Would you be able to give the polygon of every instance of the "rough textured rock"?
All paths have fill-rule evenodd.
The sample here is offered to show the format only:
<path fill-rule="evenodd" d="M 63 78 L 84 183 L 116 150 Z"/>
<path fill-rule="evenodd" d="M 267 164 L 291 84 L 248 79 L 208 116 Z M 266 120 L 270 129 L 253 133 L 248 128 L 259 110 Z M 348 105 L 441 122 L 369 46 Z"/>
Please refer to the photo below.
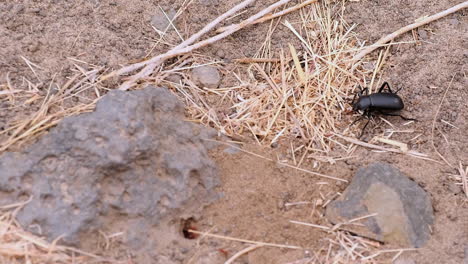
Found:
<path fill-rule="evenodd" d="M 209 88 L 216 88 L 220 85 L 221 79 L 221 77 L 218 70 L 214 67 L 210 66 L 199 66 L 201 67 L 197 67 L 192 70 L 192 80 L 198 85 Z"/>
<path fill-rule="evenodd" d="M 428 194 L 414 182 L 402 174 L 399 170 L 388 164 L 382 163 L 375 163 L 366 168 L 360 168 L 352 181 L 341 197 L 329 204 L 326 211 L 327 218 L 334 224 L 341 223 L 360 217 L 376 213 L 376 216 L 366 218 L 360 221 L 365 226 L 355 225 L 343 225 L 342 228 L 379 241 L 398 244 L 403 246 L 418 247 L 423 246 L 430 236 L 430 227 L 433 223 L 433 209 Z"/>
<path fill-rule="evenodd" d="M 78 245 L 84 234 L 110 226 L 125 232 L 126 240 L 130 247 L 141 248 L 150 244 L 153 249 L 157 240 L 151 241 L 150 228 L 160 225 L 163 219 L 169 219 L 165 224 L 171 222 L 174 226 L 166 227 L 160 232 L 172 232 L 177 236 L 180 218 L 193 216 L 205 205 L 217 197 L 213 189 L 219 181 L 215 164 L 209 159 L 203 138 L 213 137 L 213 131 L 184 121 L 183 107 L 170 92 L 161 88 L 149 87 L 143 90 L 128 92 L 112 91 L 98 102 L 95 112 L 67 118 L 36 143 L 20 153 L 7 153 L 0 158 L 0 204 L 8 204 L 32 196 L 32 200 L 18 215 L 19 222 L 36 233 L 39 226 L 43 235 L 52 240 L 63 234 L 66 242 Z"/>

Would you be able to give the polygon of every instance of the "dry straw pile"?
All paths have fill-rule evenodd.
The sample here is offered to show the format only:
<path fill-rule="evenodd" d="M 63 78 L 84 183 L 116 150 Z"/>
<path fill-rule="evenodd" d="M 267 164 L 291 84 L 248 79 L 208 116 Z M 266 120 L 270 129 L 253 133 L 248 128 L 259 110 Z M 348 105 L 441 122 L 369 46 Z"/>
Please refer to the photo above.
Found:
<path fill-rule="evenodd" d="M 60 237 L 51 243 L 42 238 L 32 234 L 26 231 L 16 222 L 15 217 L 17 213 L 28 201 L 26 202 L 0 207 L 0 263 L 5 264 L 46 264 L 50 263 L 63 264 L 77 263 L 75 264 L 94 263 L 98 264 L 105 263 L 118 263 L 112 260 L 103 258 L 93 254 L 85 252 L 81 250 L 70 247 L 58 245 Z"/>
<path fill-rule="evenodd" d="M 294 147 L 316 152 L 325 153 L 330 151 L 332 142 L 328 138 L 332 132 L 341 132 L 348 123 L 344 121 L 345 110 L 349 110 L 350 94 L 361 80 L 371 76 L 372 72 L 362 70 L 352 59 L 360 49 L 359 43 L 352 31 L 353 27 L 346 24 L 342 17 L 343 8 L 342 3 L 334 5 L 326 3 L 316 3 L 299 11 L 300 21 L 272 21 L 262 47 L 254 58 L 239 59 L 238 63 L 248 64 L 248 66 L 227 74 L 233 74 L 238 82 L 237 86 L 214 89 L 199 87 L 190 82 L 187 72 L 180 73 L 186 79 L 180 83 L 165 82 L 175 89 L 185 102 L 192 119 L 213 126 L 226 135 L 233 136 L 249 134 L 261 144 L 273 145 L 282 139 L 296 138 L 301 145 Z M 271 47 L 271 37 L 275 31 L 288 30 L 297 38 L 296 47 L 289 43 L 284 43 L 284 49 L 274 51 Z"/>

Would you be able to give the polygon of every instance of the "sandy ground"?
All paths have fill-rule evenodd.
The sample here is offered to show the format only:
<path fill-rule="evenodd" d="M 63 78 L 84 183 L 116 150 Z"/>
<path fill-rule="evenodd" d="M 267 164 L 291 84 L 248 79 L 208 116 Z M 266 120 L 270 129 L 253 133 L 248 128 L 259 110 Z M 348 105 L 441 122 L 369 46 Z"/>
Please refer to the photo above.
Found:
<path fill-rule="evenodd" d="M 182 1 L 159 1 L 151 3 L 144 1 L 35 1 L 0 1 L 0 84 L 10 81 L 16 89 L 31 89 L 31 84 L 42 92 L 51 85 L 61 86 L 74 73 L 74 63 L 84 67 L 105 66 L 115 69 L 122 65 L 162 51 L 180 40 L 175 32 L 169 34 L 164 44 L 154 45 L 159 36 L 150 25 L 151 17 L 160 6 L 167 11 L 176 10 L 182 5 Z M 399 44 L 391 47 L 389 59 L 382 71 L 385 79 L 395 88 L 402 88 L 401 95 L 407 105 L 405 114 L 419 120 L 407 126 L 397 117 L 388 117 L 389 121 L 401 130 L 410 130 L 410 133 L 397 133 L 394 139 L 409 143 L 413 149 L 437 157 L 432 144 L 453 165 L 468 164 L 468 137 L 467 90 L 468 34 L 467 11 L 464 10 L 423 27 L 396 40 L 400 42 L 417 41 L 409 44 Z M 302 246 L 317 252 L 327 247 L 329 235 L 318 229 L 289 224 L 289 219 L 324 224 L 322 205 L 346 188 L 346 184 L 337 183 L 275 164 L 243 152 L 228 154 L 221 149 L 212 153 L 221 171 L 223 183 L 220 190 L 225 196 L 206 210 L 196 226 L 200 229 L 239 238 Z M 432 237 L 427 246 L 415 252 L 403 253 L 417 263 L 462 263 L 465 249 L 468 245 L 468 202 L 449 176 L 456 171 L 443 164 L 420 160 L 397 154 L 377 153 L 358 147 L 350 159 L 333 164 L 321 163 L 320 172 L 350 180 L 358 168 L 376 161 L 384 161 L 394 164 L 418 183 L 431 195 L 436 217 Z M 443 10 L 462 1 L 395 1 L 355 1 L 348 3 L 345 18 L 348 22 L 359 24 L 356 30 L 360 39 L 368 44 L 422 16 Z M 226 68 L 232 67 L 229 60 L 253 55 L 261 45 L 268 25 L 257 25 L 253 30 L 247 29 L 200 51 L 201 55 L 226 61 Z M 198 30 L 210 20 L 234 5 L 231 1 L 199 0 L 179 17 L 177 25 L 184 37 Z M 242 257 L 238 263 L 286 263 L 306 257 L 314 252 L 268 248 L 262 248 Z M 19 108 L 3 97 L 0 103 L 0 130 L 36 110 L 38 105 Z M 273 159 L 291 159 L 287 143 L 275 149 L 258 146 L 252 140 L 244 143 L 246 149 Z M 238 243 L 219 240 L 204 240 L 201 250 L 220 250 L 231 255 L 244 247 Z M 390 126 L 383 122 L 369 124 L 364 140 Z M 290 36 L 278 29 L 273 37 L 273 49 L 286 43 Z M 437 128 L 433 136 L 431 132 L 433 120 L 446 89 L 449 89 L 440 110 Z M 84 94 L 80 100 L 87 102 L 93 99 L 93 93 Z M 316 170 L 311 159 L 303 164 L 306 169 Z M 37 65 L 32 73 L 24 58 Z M 310 204 L 288 206 L 284 204 L 304 201 Z M 266 6 L 269 1 L 259 1 L 255 8 Z M 228 85 L 232 77 L 226 76 L 223 85 Z M 392 255 L 387 255 L 382 261 L 388 262 Z M 375 53 L 368 59 L 375 62 Z M 249 11 L 239 17 L 248 17 Z"/>

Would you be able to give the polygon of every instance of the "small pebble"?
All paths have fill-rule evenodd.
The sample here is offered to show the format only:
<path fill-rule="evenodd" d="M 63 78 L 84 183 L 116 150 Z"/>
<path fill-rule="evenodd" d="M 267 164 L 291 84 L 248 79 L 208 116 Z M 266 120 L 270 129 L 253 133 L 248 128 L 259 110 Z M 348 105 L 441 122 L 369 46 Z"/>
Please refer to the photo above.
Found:
<path fill-rule="evenodd" d="M 182 77 L 180 75 L 176 74 L 172 74 L 170 75 L 165 79 L 168 81 L 174 83 L 180 84 L 181 80 L 182 82 Z"/>
<path fill-rule="evenodd" d="M 448 214 L 447 217 L 449 220 L 454 221 L 458 220 L 458 217 L 457 216 L 452 214 Z"/>
<path fill-rule="evenodd" d="M 11 12 L 14 14 L 16 14 L 20 13 L 24 11 L 24 5 L 20 4 L 17 5 L 16 5 L 12 8 Z"/>
<path fill-rule="evenodd" d="M 232 147 L 228 147 L 224 149 L 223 152 L 229 154 L 236 154 L 240 152 L 240 150 Z"/>
<path fill-rule="evenodd" d="M 221 77 L 219 72 L 216 67 L 210 66 L 200 66 L 202 67 L 197 67 L 192 70 L 192 80 L 197 84 L 203 87 L 212 88 L 216 88 L 220 85 L 221 79 Z"/>
<path fill-rule="evenodd" d="M 448 186 L 449 191 L 455 194 L 459 194 L 462 190 L 461 187 L 454 183 L 449 183 Z"/>
<path fill-rule="evenodd" d="M 175 17 L 176 13 L 177 12 L 173 9 L 172 9 L 164 13 L 161 9 L 158 8 L 155 13 L 151 19 L 151 25 L 155 27 L 157 30 L 165 32 L 167 28 L 167 32 L 173 28 L 170 25 L 170 21 L 171 20 Z"/>
<path fill-rule="evenodd" d="M 29 8 L 29 13 L 39 13 L 40 11 L 40 9 L 38 8 L 31 8 L 30 10 Z"/>
<path fill-rule="evenodd" d="M 27 49 L 29 50 L 27 51 L 34 52 L 35 52 L 39 50 L 39 43 L 35 42 L 37 43 L 30 44 Z"/>
<path fill-rule="evenodd" d="M 369 71 L 374 70 L 375 66 L 376 65 L 372 62 L 365 62 L 364 64 L 363 62 L 363 67 L 364 69 Z"/>
<path fill-rule="evenodd" d="M 216 56 L 220 58 L 225 58 L 225 56 L 226 56 L 224 51 L 221 49 L 220 49 L 216 51 Z"/>
<path fill-rule="evenodd" d="M 459 24 L 460 23 L 458 19 L 452 18 L 454 19 L 449 19 L 448 21 L 451 25 L 455 26 Z"/>
<path fill-rule="evenodd" d="M 427 31 L 422 29 L 418 29 L 418 34 L 420 38 L 420 39 L 425 40 L 427 40 L 429 36 L 428 35 Z"/>

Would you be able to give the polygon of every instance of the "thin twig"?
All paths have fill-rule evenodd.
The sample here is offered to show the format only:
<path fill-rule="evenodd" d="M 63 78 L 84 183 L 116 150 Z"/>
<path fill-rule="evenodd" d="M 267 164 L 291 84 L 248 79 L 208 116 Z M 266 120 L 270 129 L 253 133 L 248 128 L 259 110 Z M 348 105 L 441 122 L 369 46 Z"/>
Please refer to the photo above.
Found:
<path fill-rule="evenodd" d="M 253 244 L 263 246 L 264 246 L 293 249 L 302 249 L 302 247 L 289 245 L 270 243 L 269 243 L 257 241 L 242 239 L 226 236 L 219 235 L 202 232 L 196 230 L 188 229 L 189 232 L 201 235 L 208 237 L 217 238 L 227 240 L 240 242 Z"/>
<path fill-rule="evenodd" d="M 468 1 L 459 4 L 453 7 L 446 10 L 420 20 L 412 24 L 406 26 L 388 35 L 381 38 L 374 44 L 366 48 L 355 56 L 352 60 L 354 63 L 362 59 L 362 58 L 376 49 L 380 47 L 384 44 L 394 39 L 400 35 L 407 32 L 441 18 L 458 11 L 464 8 L 468 7 Z"/>
<path fill-rule="evenodd" d="M 254 24 L 262 23 L 275 18 L 280 17 L 287 14 L 297 10 L 313 3 L 317 2 L 319 0 L 309 0 L 302 3 L 296 5 L 292 7 L 286 9 L 282 11 L 269 15 L 267 15 L 254 21 L 251 25 L 256 25 Z M 226 31 L 227 27 L 222 27 L 217 30 L 215 31 L 219 33 Z"/>
<path fill-rule="evenodd" d="M 458 169 L 459 171 L 462 184 L 463 190 L 467 198 L 468 198 L 468 165 L 465 170 L 461 162 L 459 163 L 459 167 Z"/>
<path fill-rule="evenodd" d="M 447 93 L 451 86 L 455 76 L 454 74 L 447 88 L 446 89 L 444 94 L 438 107 L 433 120 L 431 130 L 431 143 L 433 148 L 438 156 L 449 166 L 453 168 L 453 167 L 446 159 L 437 149 L 435 146 L 434 141 L 434 133 L 436 122 L 438 116 L 442 105 L 446 97 Z"/>
<path fill-rule="evenodd" d="M 256 20 L 261 17 L 267 14 L 273 10 L 291 1 L 292 0 L 280 0 L 238 24 L 231 25 L 224 32 L 202 41 L 196 43 L 192 45 L 183 47 L 179 45 L 166 53 L 155 57 L 147 61 L 143 62 L 143 64 L 136 69 L 143 67 L 141 66 L 147 65 L 140 72 L 130 77 L 130 79 L 122 84 L 119 88 L 121 90 L 126 90 L 130 88 L 136 81 L 142 78 L 149 76 L 153 71 L 159 65 L 166 60 L 179 55 L 191 52 L 202 47 L 209 45 L 218 41 L 238 31 L 251 24 Z M 228 10 L 223 16 L 229 12 Z M 136 65 L 142 63 L 137 63 Z M 126 67 L 131 67 L 131 65 Z"/>
<path fill-rule="evenodd" d="M 399 149 L 391 148 L 387 148 L 377 145 L 361 141 L 357 139 L 348 137 L 335 133 L 332 132 L 332 134 L 341 138 L 351 143 L 365 147 L 383 151 L 393 152 L 395 153 L 406 154 L 420 159 L 432 161 L 440 164 L 440 162 L 436 160 L 429 158 L 428 159 L 428 155 L 418 152 L 410 150 L 406 152 L 403 151 Z"/>
<path fill-rule="evenodd" d="M 246 0 L 235 6 L 211 22 L 189 38 L 172 49 L 168 52 L 162 55 L 156 56 L 148 60 L 126 66 L 116 71 L 110 73 L 102 77 L 102 80 L 105 80 L 114 76 L 122 75 L 126 73 L 134 71 L 143 67 L 149 64 L 156 63 L 167 54 L 174 50 L 177 50 L 188 46 L 193 43 L 197 40 L 202 36 L 211 30 L 217 25 L 224 20 L 232 15 L 236 12 L 244 8 L 256 0 Z"/>
<path fill-rule="evenodd" d="M 256 245 L 252 245 L 238 252 L 226 261 L 224 264 L 229 264 L 234 263 L 235 260 L 241 256 L 245 254 L 258 248 L 263 247 L 263 245 L 259 244 L 254 244 Z"/>

